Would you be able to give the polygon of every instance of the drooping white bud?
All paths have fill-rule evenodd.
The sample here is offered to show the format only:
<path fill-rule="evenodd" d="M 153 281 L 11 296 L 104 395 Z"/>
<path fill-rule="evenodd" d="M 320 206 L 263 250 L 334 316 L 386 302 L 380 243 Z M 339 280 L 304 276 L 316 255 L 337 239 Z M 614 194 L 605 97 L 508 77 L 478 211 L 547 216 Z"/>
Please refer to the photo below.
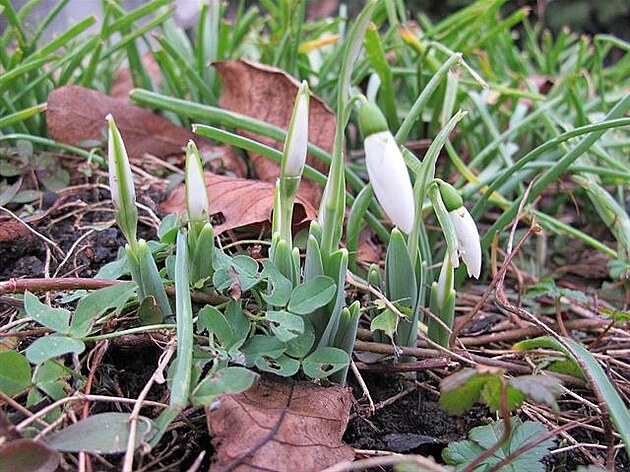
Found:
<path fill-rule="evenodd" d="M 457 235 L 459 255 L 467 267 L 468 275 L 476 278 L 480 277 L 482 257 L 479 233 L 473 218 L 465 207 L 461 206 L 459 208 L 449 211 L 449 215 L 455 229 Z"/>
<path fill-rule="evenodd" d="M 408 235 L 412 231 L 415 215 L 415 210 L 412 186 L 406 165 L 401 152 L 391 132 L 387 131 L 380 131 L 366 137 L 364 143 L 366 158 L 366 165 L 370 181 L 377 199 L 392 222 Z"/>

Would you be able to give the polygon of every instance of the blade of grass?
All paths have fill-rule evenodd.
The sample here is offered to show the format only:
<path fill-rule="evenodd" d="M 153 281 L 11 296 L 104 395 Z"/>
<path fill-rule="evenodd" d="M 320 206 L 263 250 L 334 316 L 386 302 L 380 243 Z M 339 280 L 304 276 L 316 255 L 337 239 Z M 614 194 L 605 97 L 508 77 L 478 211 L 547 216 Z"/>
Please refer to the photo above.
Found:
<path fill-rule="evenodd" d="M 0 117 L 0 129 L 11 126 L 15 124 L 25 120 L 33 116 L 46 111 L 47 104 L 39 104 L 39 105 L 18 111 L 9 115 L 4 116 Z"/>
<path fill-rule="evenodd" d="M 535 159 L 546 151 L 571 138 L 585 134 L 590 134 L 585 138 L 550 169 L 544 174 L 543 178 L 534 185 L 530 193 L 529 202 L 543 190 L 547 184 L 556 178 L 597 140 L 607 130 L 617 127 L 630 125 L 630 118 L 618 118 L 625 113 L 625 109 L 630 108 L 630 95 L 629 95 L 611 111 L 603 122 L 577 128 L 562 134 L 531 151 L 511 167 L 496 178 L 473 208 L 472 213 L 474 217 L 479 217 L 490 195 L 504 183 L 516 172 Z M 504 227 L 517 211 L 518 205 L 518 200 L 495 222 L 484 238 L 485 247 L 490 243 L 492 232 Z M 530 195 L 535 192 L 535 196 Z"/>
<path fill-rule="evenodd" d="M 585 374 L 591 380 L 590 384 L 591 388 L 598 392 L 600 397 L 604 399 L 608 408 L 613 423 L 621 436 L 625 446 L 626 451 L 630 456 L 630 411 L 600 364 L 594 356 L 581 344 L 569 338 L 561 337 L 562 341 L 570 347 L 570 351 L 557 340 L 546 336 L 534 339 L 522 341 L 513 346 L 513 350 L 523 351 L 541 348 L 550 348 L 560 351 L 575 362 Z M 579 362 L 575 356 L 579 356 Z"/>

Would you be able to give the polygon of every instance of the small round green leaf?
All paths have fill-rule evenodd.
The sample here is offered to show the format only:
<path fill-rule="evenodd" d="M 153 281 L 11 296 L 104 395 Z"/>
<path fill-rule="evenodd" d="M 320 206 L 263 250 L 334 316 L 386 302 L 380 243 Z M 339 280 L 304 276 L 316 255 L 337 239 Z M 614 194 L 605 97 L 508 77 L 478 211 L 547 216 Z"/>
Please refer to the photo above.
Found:
<path fill-rule="evenodd" d="M 125 452 L 127 445 L 129 429 L 129 413 L 110 412 L 93 415 L 69 426 L 48 438 L 49 446 L 59 451 L 66 452 L 91 452 L 99 454 L 113 454 Z M 140 416 L 138 421 L 135 448 L 150 439 L 150 435 L 155 429 L 152 421 L 148 418 Z"/>
<path fill-rule="evenodd" d="M 324 276 L 317 276 L 305 283 L 296 287 L 291 294 L 288 305 L 288 310 L 296 314 L 305 315 L 309 314 L 331 301 L 336 291 L 336 286 L 334 282 L 330 277 Z"/>
<path fill-rule="evenodd" d="M 26 358 L 21 354 L 15 351 L 5 351 L 0 353 L 0 391 L 10 397 L 18 393 L 28 387 L 31 383 L 31 371 L 30 366 Z"/>
<path fill-rule="evenodd" d="M 271 325 L 271 330 L 278 339 L 283 342 L 287 342 L 295 338 L 304 331 L 304 321 L 301 317 L 285 311 L 268 311 L 265 316 Z"/>
<path fill-rule="evenodd" d="M 26 357 L 32 364 L 40 364 L 55 357 L 70 353 L 80 353 L 84 351 L 85 345 L 82 341 L 64 336 L 51 335 L 39 338 L 28 347 L 26 351 Z"/>
<path fill-rule="evenodd" d="M 324 378 L 348 366 L 350 361 L 348 354 L 344 351 L 340 349 L 332 347 L 324 347 L 316 350 L 302 361 L 302 367 L 305 374 L 311 378 Z"/>
<path fill-rule="evenodd" d="M 252 371 L 242 367 L 227 367 L 203 379 L 194 390 L 192 394 L 192 400 L 194 404 L 209 406 L 217 395 L 231 393 L 238 393 L 249 389 L 260 376 Z"/>
<path fill-rule="evenodd" d="M 300 366 L 300 362 L 283 354 L 277 358 L 273 358 L 265 356 L 258 359 L 255 364 L 257 368 L 263 371 L 273 373 L 280 376 L 287 377 L 292 376 L 298 372 Z"/>

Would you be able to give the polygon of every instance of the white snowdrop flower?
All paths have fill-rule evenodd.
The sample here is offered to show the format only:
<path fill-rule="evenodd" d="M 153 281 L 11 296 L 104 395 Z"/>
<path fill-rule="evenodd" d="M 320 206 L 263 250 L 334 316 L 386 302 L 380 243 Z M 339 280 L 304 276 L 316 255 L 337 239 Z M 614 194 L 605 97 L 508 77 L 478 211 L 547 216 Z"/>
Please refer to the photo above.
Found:
<path fill-rule="evenodd" d="M 412 187 L 408 171 L 399 147 L 394 137 L 388 129 L 385 118 L 377 107 L 370 103 L 364 103 L 359 112 L 359 121 L 362 133 L 365 137 L 364 144 L 366 159 L 366 165 L 370 181 L 377 199 L 392 222 L 404 232 L 408 234 L 412 231 L 415 217 L 415 208 Z"/>
<path fill-rule="evenodd" d="M 448 212 L 457 235 L 459 255 L 467 267 L 468 275 L 472 277 L 479 278 L 481 270 L 482 254 L 479 233 L 473 218 L 465 207 L 463 206 Z"/>

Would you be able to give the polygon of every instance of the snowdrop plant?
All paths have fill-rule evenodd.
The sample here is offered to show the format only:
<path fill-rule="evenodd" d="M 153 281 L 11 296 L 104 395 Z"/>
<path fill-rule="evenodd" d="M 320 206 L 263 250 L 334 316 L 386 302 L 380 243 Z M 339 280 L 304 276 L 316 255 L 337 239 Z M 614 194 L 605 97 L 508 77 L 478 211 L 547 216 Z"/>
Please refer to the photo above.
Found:
<path fill-rule="evenodd" d="M 146 242 L 142 239 L 137 240 L 137 230 L 138 216 L 135 199 L 136 199 L 132 173 L 126 149 L 120 133 L 116 126 L 113 116 L 109 114 L 106 118 L 108 125 L 108 153 L 109 181 L 112 199 L 115 209 L 116 221 L 128 242 L 125 248 L 133 281 L 136 283 L 138 299 L 141 304 L 146 300 L 155 304 L 164 316 L 171 317 L 172 311 L 161 278 L 151 252 Z"/>
<path fill-rule="evenodd" d="M 455 249 L 456 255 L 453 267 L 458 268 L 460 258 L 466 266 L 469 277 L 479 278 L 481 270 L 482 254 L 479 233 L 476 225 L 472 217 L 464 205 L 463 199 L 455 188 L 451 185 L 441 180 L 436 179 L 440 195 L 448 214 L 457 243 Z"/>
<path fill-rule="evenodd" d="M 299 266 L 299 252 L 293 251 L 292 236 L 292 222 L 293 208 L 305 163 L 308 143 L 309 109 L 309 87 L 305 80 L 298 90 L 285 142 L 280 176 L 276 182 L 272 228 L 272 237 L 271 258 L 282 274 L 294 284 L 298 282 Z"/>
<path fill-rule="evenodd" d="M 416 203 L 409 173 L 399 146 L 389 130 L 386 119 L 378 107 L 372 103 L 363 100 L 358 113 L 360 129 L 364 139 L 366 166 L 368 174 L 375 196 L 387 215 L 395 226 L 391 233 L 385 261 L 385 274 L 381 287 L 388 299 L 398 304 L 408 315 L 406 320 L 400 320 L 388 311 L 383 312 L 380 319 L 376 319 L 372 326 L 389 326 L 383 330 L 391 335 L 395 332 L 394 340 L 397 344 L 405 346 L 415 346 L 416 342 L 419 314 L 418 306 L 419 296 L 417 272 L 410 251 L 417 251 L 417 247 L 409 248 L 405 236 L 412 232 L 415 225 Z"/>
<path fill-rule="evenodd" d="M 453 186 L 439 179 L 435 179 L 430 185 L 429 194 L 436 215 L 444 233 L 447 244 L 447 249 L 441 269 L 438 281 L 433 283 L 431 287 L 429 308 L 434 317 L 428 320 L 428 337 L 444 347 L 449 347 L 450 332 L 453 325 L 456 293 L 454 289 L 454 269 L 459 266 L 460 258 L 466 266 L 469 277 L 478 278 L 480 274 L 482 255 L 479 234 L 475 223 L 466 209 L 462 198 Z"/>
<path fill-rule="evenodd" d="M 211 279 L 213 274 L 213 258 L 215 249 L 214 242 L 214 231 L 209 218 L 210 212 L 202 162 L 198 149 L 192 139 L 188 144 L 186 150 L 185 181 L 186 205 L 188 217 L 188 232 L 187 236 L 188 250 L 191 255 L 189 267 L 190 271 L 190 280 L 195 287 L 201 288 L 207 280 Z"/>

